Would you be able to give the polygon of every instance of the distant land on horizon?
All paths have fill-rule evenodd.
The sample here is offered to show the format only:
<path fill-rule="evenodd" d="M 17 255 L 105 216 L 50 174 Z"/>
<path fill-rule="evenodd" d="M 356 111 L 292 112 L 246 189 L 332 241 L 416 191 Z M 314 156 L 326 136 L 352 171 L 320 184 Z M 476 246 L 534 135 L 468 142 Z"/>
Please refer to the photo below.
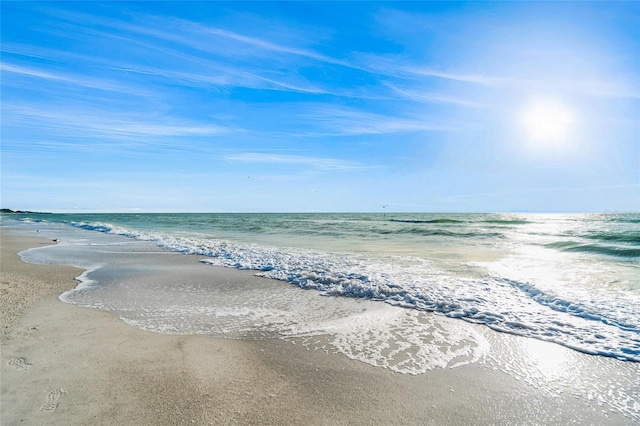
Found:
<path fill-rule="evenodd" d="M 0 214 L 47 214 L 51 214 L 48 212 L 37 212 L 33 211 L 13 210 L 11 209 L 4 208 L 0 209 Z"/>

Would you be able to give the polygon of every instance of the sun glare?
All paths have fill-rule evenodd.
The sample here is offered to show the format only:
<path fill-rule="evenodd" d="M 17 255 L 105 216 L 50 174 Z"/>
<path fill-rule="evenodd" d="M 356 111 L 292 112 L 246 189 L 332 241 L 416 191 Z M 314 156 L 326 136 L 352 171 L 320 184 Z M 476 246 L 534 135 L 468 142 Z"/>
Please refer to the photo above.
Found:
<path fill-rule="evenodd" d="M 529 104 L 523 111 L 521 117 L 521 123 L 531 141 L 539 145 L 554 145 L 567 143 L 573 126 L 573 116 L 569 108 L 557 101 L 539 100 Z"/>

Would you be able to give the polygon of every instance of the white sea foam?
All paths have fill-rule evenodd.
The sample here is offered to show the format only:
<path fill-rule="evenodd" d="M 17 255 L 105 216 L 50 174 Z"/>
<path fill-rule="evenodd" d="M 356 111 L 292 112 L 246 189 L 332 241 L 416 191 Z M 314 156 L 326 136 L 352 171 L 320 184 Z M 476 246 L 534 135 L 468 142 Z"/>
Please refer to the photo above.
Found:
<path fill-rule="evenodd" d="M 489 345 L 485 338 L 471 328 L 451 320 L 415 310 L 399 309 L 380 304 L 361 313 L 326 321 L 320 324 L 306 322 L 291 328 L 287 334 L 291 338 L 301 338 L 305 345 L 341 353 L 350 358 L 405 374 L 421 374 L 434 368 L 452 368 L 478 361 L 488 352 Z M 325 336 L 328 338 L 317 340 L 317 336 Z"/>

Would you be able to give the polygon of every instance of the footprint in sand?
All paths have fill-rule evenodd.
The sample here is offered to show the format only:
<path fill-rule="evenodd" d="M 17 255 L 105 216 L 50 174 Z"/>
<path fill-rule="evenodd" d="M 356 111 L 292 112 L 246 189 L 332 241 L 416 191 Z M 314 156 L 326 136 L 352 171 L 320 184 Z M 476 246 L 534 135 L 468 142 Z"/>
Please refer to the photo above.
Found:
<path fill-rule="evenodd" d="M 45 404 L 40 407 L 38 411 L 51 413 L 55 411 L 59 404 L 63 394 L 66 393 L 63 389 L 58 388 L 48 393 Z"/>
<path fill-rule="evenodd" d="M 12 367 L 16 369 L 17 370 L 28 370 L 31 365 L 31 364 L 27 362 L 24 358 L 14 358 L 7 361 L 7 365 Z"/>

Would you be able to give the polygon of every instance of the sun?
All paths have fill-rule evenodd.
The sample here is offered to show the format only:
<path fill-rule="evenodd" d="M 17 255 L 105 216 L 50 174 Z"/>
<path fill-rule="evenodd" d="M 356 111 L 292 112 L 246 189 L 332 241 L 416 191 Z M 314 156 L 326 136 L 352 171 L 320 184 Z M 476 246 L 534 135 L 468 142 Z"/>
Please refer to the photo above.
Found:
<path fill-rule="evenodd" d="M 539 99 L 529 103 L 521 112 L 520 121 L 530 141 L 539 145 L 554 145 L 565 144 L 569 142 L 571 131 L 573 129 L 574 119 L 571 109 L 557 100 Z"/>

